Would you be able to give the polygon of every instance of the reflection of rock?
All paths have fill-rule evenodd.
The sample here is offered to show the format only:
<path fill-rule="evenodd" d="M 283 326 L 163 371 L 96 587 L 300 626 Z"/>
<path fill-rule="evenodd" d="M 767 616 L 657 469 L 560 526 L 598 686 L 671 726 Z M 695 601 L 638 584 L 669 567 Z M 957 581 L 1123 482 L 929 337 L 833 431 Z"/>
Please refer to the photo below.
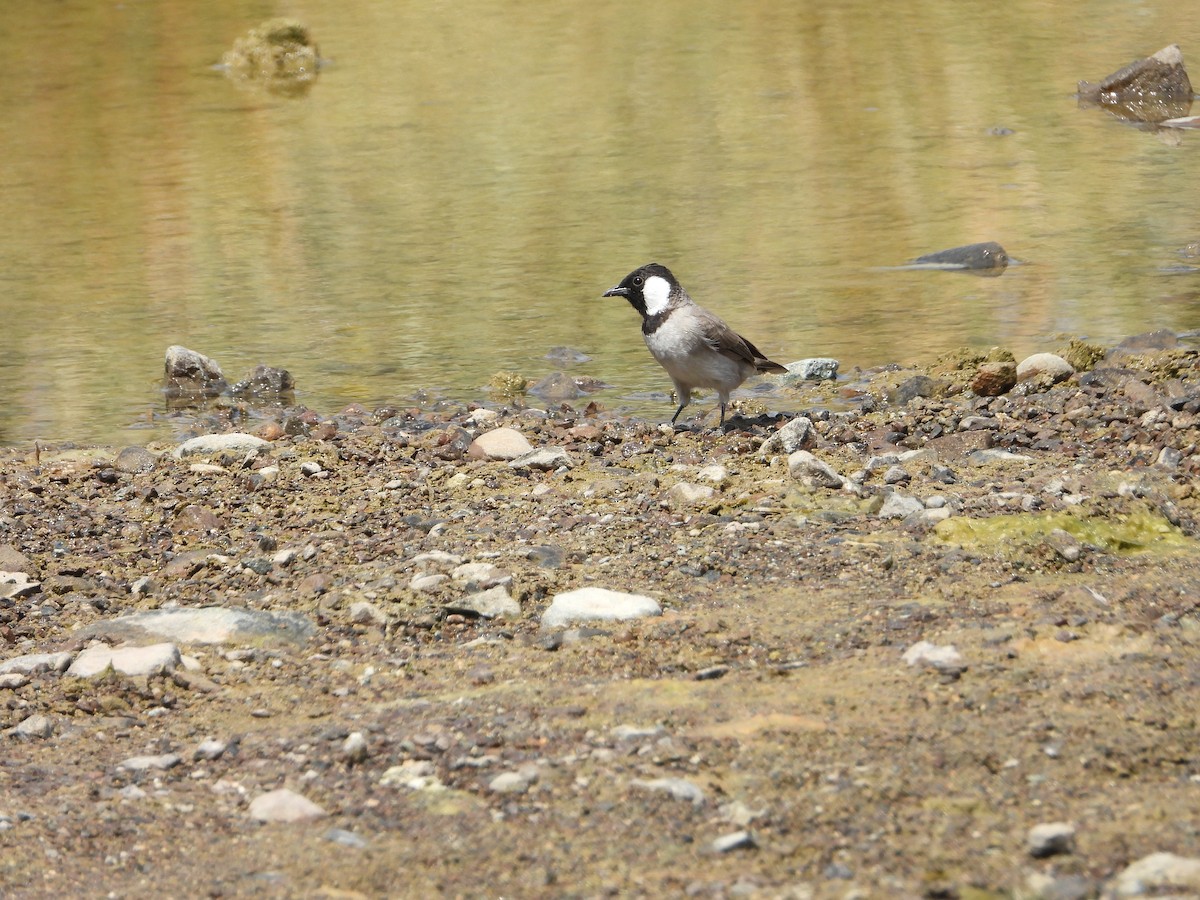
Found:
<path fill-rule="evenodd" d="M 293 393 L 295 385 L 293 376 L 286 370 L 260 364 L 253 369 L 247 378 L 233 385 L 230 393 L 236 398 L 248 398 L 275 399 L 286 398 Z"/>
<path fill-rule="evenodd" d="M 970 271 L 986 275 L 1000 275 L 1009 264 L 1009 258 L 1002 246 L 995 242 L 983 242 L 949 249 L 921 256 L 913 261 L 913 265 L 924 265 L 951 270 Z"/>
<path fill-rule="evenodd" d="M 263 23 L 235 41 L 234 46 L 222 56 L 222 66 L 230 78 L 262 84 L 270 91 L 287 94 L 300 94 L 306 92 L 316 80 L 320 63 L 318 48 L 312 40 L 306 26 L 297 21 L 289 19 L 273 19 Z"/>
<path fill-rule="evenodd" d="M 178 345 L 167 347 L 165 358 L 164 384 L 169 399 L 197 399 L 218 396 L 228 386 L 219 365 L 213 360 L 197 352 Z"/>
<path fill-rule="evenodd" d="M 1187 115 L 1191 107 L 1193 92 L 1183 61 L 1182 53 L 1178 45 L 1170 45 L 1150 57 L 1137 60 L 1105 78 L 1100 83 L 1078 82 L 1079 102 L 1081 106 L 1100 105 L 1119 117 L 1136 121 L 1155 123 Z"/>

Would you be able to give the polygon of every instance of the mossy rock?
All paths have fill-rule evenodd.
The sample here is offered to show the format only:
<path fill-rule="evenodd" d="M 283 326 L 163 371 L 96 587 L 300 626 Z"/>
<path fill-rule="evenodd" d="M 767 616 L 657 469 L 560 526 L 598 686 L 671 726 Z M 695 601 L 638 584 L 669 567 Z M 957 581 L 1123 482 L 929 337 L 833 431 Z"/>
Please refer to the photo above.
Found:
<path fill-rule="evenodd" d="M 231 78 L 264 83 L 271 90 L 306 90 L 316 78 L 320 64 L 319 52 L 306 26 L 296 20 L 281 18 L 266 21 L 235 41 L 234 46 L 223 55 L 222 64 Z"/>

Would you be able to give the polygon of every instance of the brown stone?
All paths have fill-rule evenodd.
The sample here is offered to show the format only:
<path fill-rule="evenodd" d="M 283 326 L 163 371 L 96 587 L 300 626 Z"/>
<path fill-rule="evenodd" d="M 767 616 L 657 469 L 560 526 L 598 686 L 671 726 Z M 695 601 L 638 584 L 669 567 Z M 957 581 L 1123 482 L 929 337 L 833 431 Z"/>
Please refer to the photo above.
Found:
<path fill-rule="evenodd" d="M 1017 381 L 1016 363 L 1011 362 L 992 362 L 981 364 L 971 384 L 971 390 L 980 396 L 998 396 L 1006 393 L 1014 387 Z"/>

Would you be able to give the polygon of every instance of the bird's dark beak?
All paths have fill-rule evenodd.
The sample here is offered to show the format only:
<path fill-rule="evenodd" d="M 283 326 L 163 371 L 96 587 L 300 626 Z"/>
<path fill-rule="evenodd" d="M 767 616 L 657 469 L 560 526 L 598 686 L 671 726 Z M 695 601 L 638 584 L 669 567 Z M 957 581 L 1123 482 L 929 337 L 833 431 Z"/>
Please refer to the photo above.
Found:
<path fill-rule="evenodd" d="M 601 296 L 605 297 L 618 296 L 627 298 L 629 293 L 628 288 L 618 286 L 607 291 Z"/>

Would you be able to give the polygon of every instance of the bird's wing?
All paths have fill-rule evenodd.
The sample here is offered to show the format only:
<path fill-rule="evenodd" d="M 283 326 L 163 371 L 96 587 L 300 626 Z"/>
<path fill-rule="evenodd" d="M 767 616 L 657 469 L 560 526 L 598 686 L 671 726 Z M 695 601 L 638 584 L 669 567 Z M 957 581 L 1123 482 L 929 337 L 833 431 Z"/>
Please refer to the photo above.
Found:
<path fill-rule="evenodd" d="M 713 349 L 730 358 L 751 365 L 759 372 L 786 372 L 786 368 L 769 360 L 747 339 L 736 332 L 723 321 L 711 314 L 704 318 L 703 327 L 704 340 Z"/>

